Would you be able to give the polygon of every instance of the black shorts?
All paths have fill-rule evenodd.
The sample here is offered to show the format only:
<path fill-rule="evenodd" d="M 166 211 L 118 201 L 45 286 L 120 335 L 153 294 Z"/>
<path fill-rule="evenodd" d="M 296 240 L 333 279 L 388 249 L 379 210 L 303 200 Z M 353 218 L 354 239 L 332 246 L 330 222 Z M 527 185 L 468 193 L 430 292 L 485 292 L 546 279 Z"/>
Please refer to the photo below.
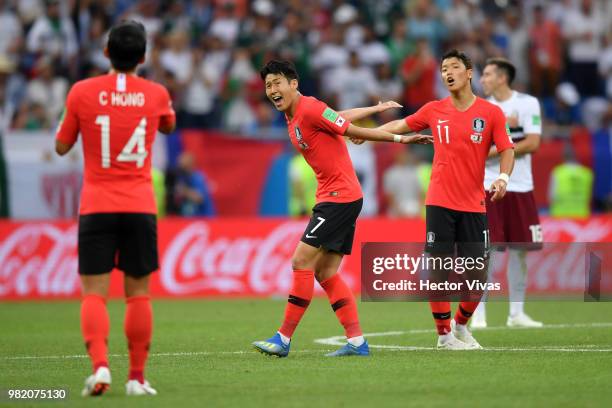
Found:
<path fill-rule="evenodd" d="M 486 213 L 479 213 L 458 211 L 442 207 L 427 205 L 426 210 L 426 241 L 425 252 L 434 255 L 456 255 L 462 257 L 488 257 L 489 241 L 489 233 Z"/>
<path fill-rule="evenodd" d="M 145 276 L 158 269 L 157 226 L 157 220 L 155 214 L 135 213 L 96 213 L 79 216 L 78 249 L 79 275 L 96 275 L 110 272 L 113 268 L 117 268 L 132 277 L 140 277 Z"/>
<path fill-rule="evenodd" d="M 312 215 L 308 225 L 301 239 L 302 242 L 317 248 L 321 247 L 328 250 L 348 255 L 351 254 L 357 219 L 362 208 L 363 200 L 360 199 L 355 201 L 347 203 L 341 203 L 325 202 L 317 204 L 313 208 Z"/>

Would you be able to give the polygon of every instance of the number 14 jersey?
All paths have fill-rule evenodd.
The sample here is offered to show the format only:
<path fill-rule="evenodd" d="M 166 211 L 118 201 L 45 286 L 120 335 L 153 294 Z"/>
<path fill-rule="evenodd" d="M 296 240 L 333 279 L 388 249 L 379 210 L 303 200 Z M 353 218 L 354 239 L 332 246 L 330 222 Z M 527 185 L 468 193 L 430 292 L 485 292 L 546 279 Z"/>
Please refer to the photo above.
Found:
<path fill-rule="evenodd" d="M 175 116 L 168 91 L 161 85 L 137 76 L 119 73 L 104 75 L 80 81 L 73 86 L 68 95 L 65 109 L 56 134 L 57 140 L 72 145 L 81 133 L 85 165 L 84 178 L 80 206 L 80 214 L 120 212 L 157 213 L 151 178 L 151 148 L 159 127 L 174 124 Z"/>
<path fill-rule="evenodd" d="M 459 211 L 485 213 L 485 193 L 483 184 L 486 160 L 491 146 L 495 143 L 498 153 L 513 146 L 504 115 L 500 108 L 481 98 L 477 97 L 475 102 L 464 112 L 457 110 L 452 103 L 451 97 L 431 102 L 425 105 L 414 114 L 404 119 L 412 131 L 418 132 L 430 127 L 433 132 L 434 154 L 431 177 L 426 199 L 426 205 L 438 206 Z"/>

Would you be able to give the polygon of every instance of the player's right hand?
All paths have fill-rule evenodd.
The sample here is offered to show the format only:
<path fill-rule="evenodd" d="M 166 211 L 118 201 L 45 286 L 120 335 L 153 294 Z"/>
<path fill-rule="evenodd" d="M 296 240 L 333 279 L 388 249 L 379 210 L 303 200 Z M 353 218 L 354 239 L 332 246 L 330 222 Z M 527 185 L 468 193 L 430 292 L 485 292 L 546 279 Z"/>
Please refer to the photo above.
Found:
<path fill-rule="evenodd" d="M 402 138 L 400 143 L 405 144 L 429 144 L 433 143 L 433 136 L 429 135 L 416 134 L 414 135 L 402 135 Z"/>
<path fill-rule="evenodd" d="M 377 104 L 378 112 L 382 112 L 393 108 L 400 108 L 404 107 L 400 104 L 394 101 L 387 101 L 385 102 L 379 101 L 378 106 Z"/>

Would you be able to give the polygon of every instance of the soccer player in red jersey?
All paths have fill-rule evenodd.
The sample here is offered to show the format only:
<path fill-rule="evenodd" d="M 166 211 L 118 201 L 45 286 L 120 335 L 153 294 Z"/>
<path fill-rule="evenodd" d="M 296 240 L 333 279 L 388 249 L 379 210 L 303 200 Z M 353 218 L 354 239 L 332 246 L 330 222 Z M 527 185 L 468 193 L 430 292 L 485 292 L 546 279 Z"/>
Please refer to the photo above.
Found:
<path fill-rule="evenodd" d="M 356 221 L 362 206 L 362 192 L 348 153 L 344 136 L 358 140 L 385 141 L 406 143 L 430 143 L 430 137 L 421 135 L 402 136 L 375 129 L 368 129 L 355 126 L 350 122 L 398 105 L 387 103 L 376 106 L 337 112 L 315 98 L 302 95 L 298 90 L 298 76 L 291 62 L 274 60 L 267 63 L 260 73 L 265 84 L 266 94 L 276 109 L 285 113 L 291 142 L 314 170 L 318 183 L 315 206 L 309 223 L 292 257 L 293 282 L 285 312 L 285 318 L 278 332 L 269 340 L 253 342 L 253 346 L 262 353 L 283 357 L 288 355 L 292 336 L 312 298 L 315 278 L 321 285 L 329 299 L 332 308 L 345 330 L 348 344 L 327 356 L 369 355 L 368 345 L 362 335 L 354 295 L 337 272 L 344 256 L 351 253 Z"/>
<path fill-rule="evenodd" d="M 151 147 L 157 132 L 171 133 L 175 126 L 175 116 L 167 90 L 161 85 L 136 76 L 135 71 L 138 64 L 144 61 L 146 46 L 146 34 L 142 24 L 126 20 L 110 30 L 105 55 L 111 60 L 112 70 L 107 74 L 77 82 L 69 92 L 63 116 L 56 135 L 56 152 L 62 156 L 71 150 L 80 132 L 85 161 L 85 172 L 80 204 L 78 234 L 78 255 L 83 294 L 81 306 L 81 330 L 93 367 L 93 374 L 86 379 L 83 396 L 101 395 L 110 387 L 111 379 L 108 363 L 107 342 L 109 331 L 109 318 L 106 306 L 111 271 L 116 267 L 125 273 L 124 285 L 127 305 L 124 328 L 129 350 L 129 375 L 125 390 L 128 395 L 157 394 L 143 376 L 152 333 L 152 311 L 149 294 L 149 277 L 158 267 L 156 208 L 151 177 Z"/>
<path fill-rule="evenodd" d="M 395 133 L 405 133 L 431 128 L 433 133 L 434 157 L 430 183 L 426 199 L 426 253 L 432 256 L 452 255 L 456 252 L 459 257 L 487 258 L 489 237 L 486 214 L 484 185 L 485 164 L 491 145 L 495 144 L 500 159 L 499 174 L 491 184 L 491 202 L 503 199 L 514 162 L 513 144 L 508 131 L 504 114 L 499 107 L 475 95 L 471 89 L 472 61 L 462 52 L 453 49 L 442 57 L 440 69 L 444 84 L 450 92 L 450 96 L 444 99 L 430 102 L 408 117 L 385 124 L 379 128 Z M 467 329 L 467 322 L 478 305 L 478 301 L 461 301 L 452 323 L 450 301 L 429 301 L 439 336 L 438 347 L 445 349 L 471 349 L 482 348 Z M 486 282 L 486 270 L 475 271 L 483 276 L 481 282 Z"/>

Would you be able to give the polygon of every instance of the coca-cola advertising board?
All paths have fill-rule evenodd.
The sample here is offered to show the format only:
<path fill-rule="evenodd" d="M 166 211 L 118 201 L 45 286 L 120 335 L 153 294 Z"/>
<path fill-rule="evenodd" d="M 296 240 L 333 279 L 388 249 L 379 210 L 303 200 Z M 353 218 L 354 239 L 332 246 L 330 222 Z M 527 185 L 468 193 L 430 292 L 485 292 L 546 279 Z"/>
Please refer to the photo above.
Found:
<path fill-rule="evenodd" d="M 161 267 L 153 276 L 151 289 L 154 297 L 241 296 L 285 296 L 290 288 L 291 278 L 291 256 L 307 223 L 306 219 L 298 220 L 250 218 L 221 218 L 212 220 L 168 219 L 159 221 L 159 244 Z M 48 298 L 77 298 L 80 294 L 77 254 L 77 227 L 75 222 L 22 222 L 0 221 L 0 299 L 10 300 Z M 422 242 L 425 235 L 425 225 L 421 219 L 404 219 L 400 220 L 365 218 L 359 221 L 352 255 L 346 257 L 341 267 L 341 273 L 352 289 L 358 292 L 360 288 L 360 268 L 361 244 L 365 242 Z M 612 242 L 612 216 L 600 216 L 581 221 L 544 219 L 542 228 L 546 242 Z M 117 297 L 122 295 L 122 273 L 113 273 L 110 296 Z M 546 292 L 548 287 L 539 279 L 535 290 Z M 578 281 L 575 290 L 584 289 Z M 554 274 L 554 268 L 545 273 Z"/>

